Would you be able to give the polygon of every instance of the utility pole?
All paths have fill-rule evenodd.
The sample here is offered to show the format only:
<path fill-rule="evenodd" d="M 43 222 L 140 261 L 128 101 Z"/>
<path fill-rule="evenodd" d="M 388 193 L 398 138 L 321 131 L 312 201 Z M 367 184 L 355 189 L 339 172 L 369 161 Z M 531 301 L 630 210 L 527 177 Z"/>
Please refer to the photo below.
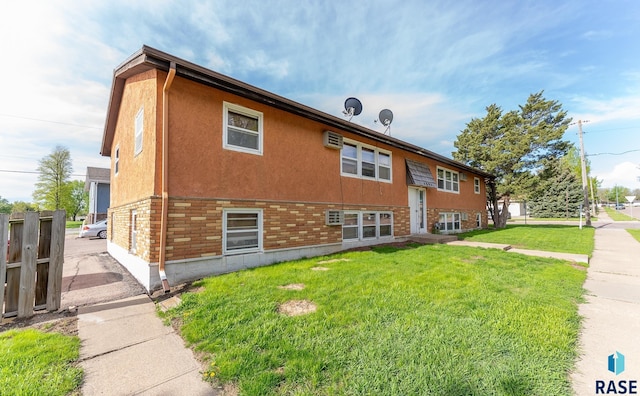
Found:
<path fill-rule="evenodd" d="M 581 161 L 582 179 L 582 183 L 584 202 L 585 203 L 581 206 L 585 209 L 586 225 L 591 227 L 590 209 L 589 200 L 589 196 L 587 184 L 587 176 L 584 145 L 583 141 L 582 120 L 578 120 L 578 124 L 580 145 L 581 153 L 580 151 Z"/>

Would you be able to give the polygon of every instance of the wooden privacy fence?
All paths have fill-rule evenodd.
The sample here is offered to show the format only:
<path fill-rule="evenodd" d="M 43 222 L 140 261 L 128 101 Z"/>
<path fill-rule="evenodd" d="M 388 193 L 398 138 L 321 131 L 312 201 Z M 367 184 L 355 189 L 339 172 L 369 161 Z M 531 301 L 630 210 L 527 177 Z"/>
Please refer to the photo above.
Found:
<path fill-rule="evenodd" d="M 63 209 L 53 212 L 29 212 L 11 215 L 0 214 L 0 320 L 4 317 L 28 317 L 33 315 L 35 310 L 43 310 L 54 311 L 60 309 L 61 299 L 61 290 L 64 256 L 64 245 L 66 214 Z"/>

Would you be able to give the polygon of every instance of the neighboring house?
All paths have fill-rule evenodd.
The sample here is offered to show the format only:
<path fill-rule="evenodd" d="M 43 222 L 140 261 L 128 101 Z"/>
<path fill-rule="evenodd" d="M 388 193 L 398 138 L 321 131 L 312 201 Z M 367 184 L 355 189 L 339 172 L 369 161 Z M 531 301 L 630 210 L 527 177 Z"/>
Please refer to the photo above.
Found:
<path fill-rule="evenodd" d="M 87 170 L 85 184 L 85 191 L 89 191 L 89 204 L 87 216 L 85 220 L 85 224 L 92 224 L 96 222 L 107 218 L 107 212 L 110 205 L 110 169 L 106 168 L 87 167 Z"/>
<path fill-rule="evenodd" d="M 115 70 L 101 153 L 111 157 L 111 205 L 109 211 L 108 249 L 149 291 L 204 276 L 293 259 L 327 254 L 353 247 L 389 242 L 434 231 L 451 232 L 487 227 L 485 182 L 492 182 L 492 176 L 422 148 L 319 111 L 145 46 Z"/>

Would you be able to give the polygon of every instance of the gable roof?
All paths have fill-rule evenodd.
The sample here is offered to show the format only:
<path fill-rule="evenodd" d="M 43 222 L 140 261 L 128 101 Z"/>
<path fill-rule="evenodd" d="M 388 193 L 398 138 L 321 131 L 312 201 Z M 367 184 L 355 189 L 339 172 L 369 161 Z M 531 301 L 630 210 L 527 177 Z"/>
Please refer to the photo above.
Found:
<path fill-rule="evenodd" d="M 122 99 L 125 81 L 129 77 L 152 69 L 156 69 L 168 72 L 171 64 L 175 64 L 176 76 L 184 78 L 234 94 L 317 122 L 361 136 L 456 167 L 469 171 L 490 179 L 495 177 L 491 174 L 471 167 L 431 151 L 328 114 L 253 86 L 153 48 L 144 46 L 133 54 L 114 70 L 112 85 L 100 154 L 104 156 L 110 156 L 115 130 L 117 117 Z"/>

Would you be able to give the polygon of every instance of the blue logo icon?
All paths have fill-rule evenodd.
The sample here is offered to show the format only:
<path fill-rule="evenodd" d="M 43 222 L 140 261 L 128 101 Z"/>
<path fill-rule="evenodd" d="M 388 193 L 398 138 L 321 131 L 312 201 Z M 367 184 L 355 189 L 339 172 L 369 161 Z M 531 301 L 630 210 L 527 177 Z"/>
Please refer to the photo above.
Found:
<path fill-rule="evenodd" d="M 617 351 L 613 354 L 608 356 L 608 369 L 609 371 L 618 375 L 625 370 L 625 359 L 624 355 Z"/>

